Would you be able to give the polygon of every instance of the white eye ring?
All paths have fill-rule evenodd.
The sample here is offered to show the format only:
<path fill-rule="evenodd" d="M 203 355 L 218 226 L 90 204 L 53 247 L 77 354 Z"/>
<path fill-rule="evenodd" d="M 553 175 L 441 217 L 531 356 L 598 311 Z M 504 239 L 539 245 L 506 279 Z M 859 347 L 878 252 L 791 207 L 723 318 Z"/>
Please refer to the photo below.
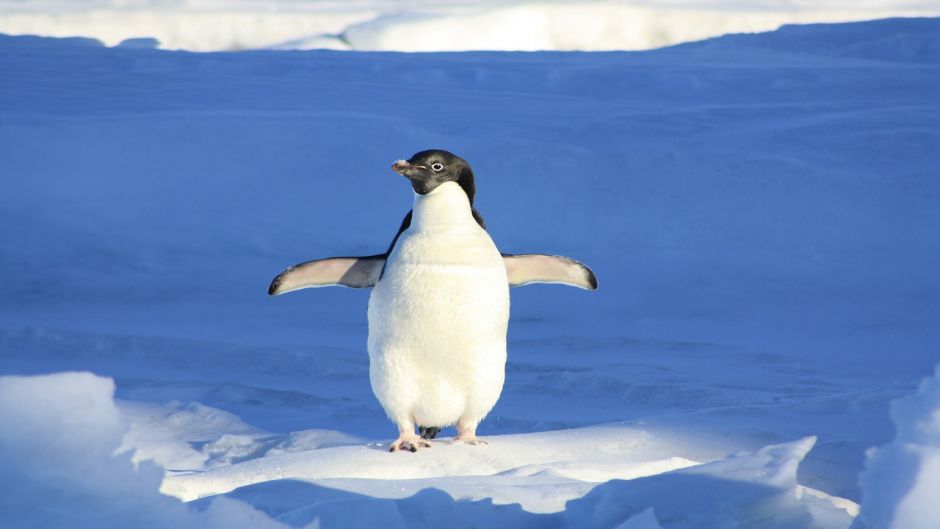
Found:
<path fill-rule="evenodd" d="M 439 162 L 432 164 L 431 167 L 433 171 L 438 172 L 442 170 L 444 166 L 440 163 Z"/>

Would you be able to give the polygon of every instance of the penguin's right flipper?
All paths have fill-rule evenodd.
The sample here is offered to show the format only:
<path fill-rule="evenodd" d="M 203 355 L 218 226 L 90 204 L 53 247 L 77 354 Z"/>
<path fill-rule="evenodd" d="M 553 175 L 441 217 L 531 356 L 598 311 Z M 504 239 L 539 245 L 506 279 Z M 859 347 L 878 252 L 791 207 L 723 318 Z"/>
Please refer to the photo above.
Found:
<path fill-rule="evenodd" d="M 544 283 L 563 284 L 589 290 L 596 290 L 598 285 L 596 277 L 591 269 L 582 263 L 568 257 L 542 254 L 502 254 L 510 286 L 514 287 L 535 283 Z"/>
<path fill-rule="evenodd" d="M 274 278 L 268 290 L 268 295 L 277 295 L 301 289 L 331 286 L 342 286 L 354 288 L 365 288 L 374 286 L 379 280 L 386 261 L 386 254 L 358 257 L 335 257 L 310 261 L 293 266 L 284 271 Z"/>

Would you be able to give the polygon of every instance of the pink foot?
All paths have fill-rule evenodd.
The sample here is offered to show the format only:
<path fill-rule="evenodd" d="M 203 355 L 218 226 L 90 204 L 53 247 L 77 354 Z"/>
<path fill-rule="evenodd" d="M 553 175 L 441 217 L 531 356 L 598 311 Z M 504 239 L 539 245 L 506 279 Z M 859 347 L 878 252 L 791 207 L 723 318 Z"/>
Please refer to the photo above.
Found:
<path fill-rule="evenodd" d="M 485 445 L 489 443 L 481 439 L 476 436 L 476 422 L 460 422 L 458 425 L 458 435 L 453 439 L 454 444 L 459 442 L 471 445 Z"/>
<path fill-rule="evenodd" d="M 423 447 L 430 448 L 431 444 L 427 441 L 417 436 L 412 434 L 412 436 L 406 437 L 400 437 L 390 445 L 390 452 L 394 452 L 400 450 L 414 452 Z"/>

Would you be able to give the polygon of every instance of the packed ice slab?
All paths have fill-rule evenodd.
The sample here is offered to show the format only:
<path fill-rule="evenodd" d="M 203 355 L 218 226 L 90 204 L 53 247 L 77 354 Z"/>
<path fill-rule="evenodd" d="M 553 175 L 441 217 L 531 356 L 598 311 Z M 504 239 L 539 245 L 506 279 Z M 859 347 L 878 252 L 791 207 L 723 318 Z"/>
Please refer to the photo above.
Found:
<path fill-rule="evenodd" d="M 646 432 L 612 427 L 492 437 L 493 446 L 471 447 L 440 442 L 418 454 L 394 454 L 351 438 L 335 446 L 292 445 L 302 435 L 292 438 L 287 450 L 271 449 L 246 461 L 165 478 L 161 490 L 186 500 L 233 491 L 229 497 L 207 501 L 197 510 L 156 491 L 161 475 L 151 460 L 135 465 L 127 448 L 120 447 L 126 419 L 113 399 L 114 382 L 85 372 L 32 377 L 0 376 L 0 417 L 6 426 L 2 451 L 5 521 L 20 526 L 96 527 L 113 524 L 152 527 L 341 527 L 432 527 L 442 523 L 457 527 L 475 527 L 484 524 L 542 527 L 614 527 L 624 523 L 664 524 L 668 527 L 847 527 L 855 508 L 853 503 L 796 485 L 796 467 L 816 440 L 808 438 L 702 465 L 675 457 L 645 460 L 678 448 Z M 202 421 L 192 424 L 205 433 Z"/>

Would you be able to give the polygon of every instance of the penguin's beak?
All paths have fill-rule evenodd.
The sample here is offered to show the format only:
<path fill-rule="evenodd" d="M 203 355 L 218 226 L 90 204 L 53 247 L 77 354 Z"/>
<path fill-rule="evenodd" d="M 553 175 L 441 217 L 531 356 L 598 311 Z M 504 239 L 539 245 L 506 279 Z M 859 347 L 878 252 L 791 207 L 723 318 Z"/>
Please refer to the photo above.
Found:
<path fill-rule="evenodd" d="M 392 164 L 391 168 L 393 171 L 406 177 L 415 176 L 418 171 L 422 169 L 426 169 L 424 166 L 411 164 L 404 160 L 397 160 Z"/>

